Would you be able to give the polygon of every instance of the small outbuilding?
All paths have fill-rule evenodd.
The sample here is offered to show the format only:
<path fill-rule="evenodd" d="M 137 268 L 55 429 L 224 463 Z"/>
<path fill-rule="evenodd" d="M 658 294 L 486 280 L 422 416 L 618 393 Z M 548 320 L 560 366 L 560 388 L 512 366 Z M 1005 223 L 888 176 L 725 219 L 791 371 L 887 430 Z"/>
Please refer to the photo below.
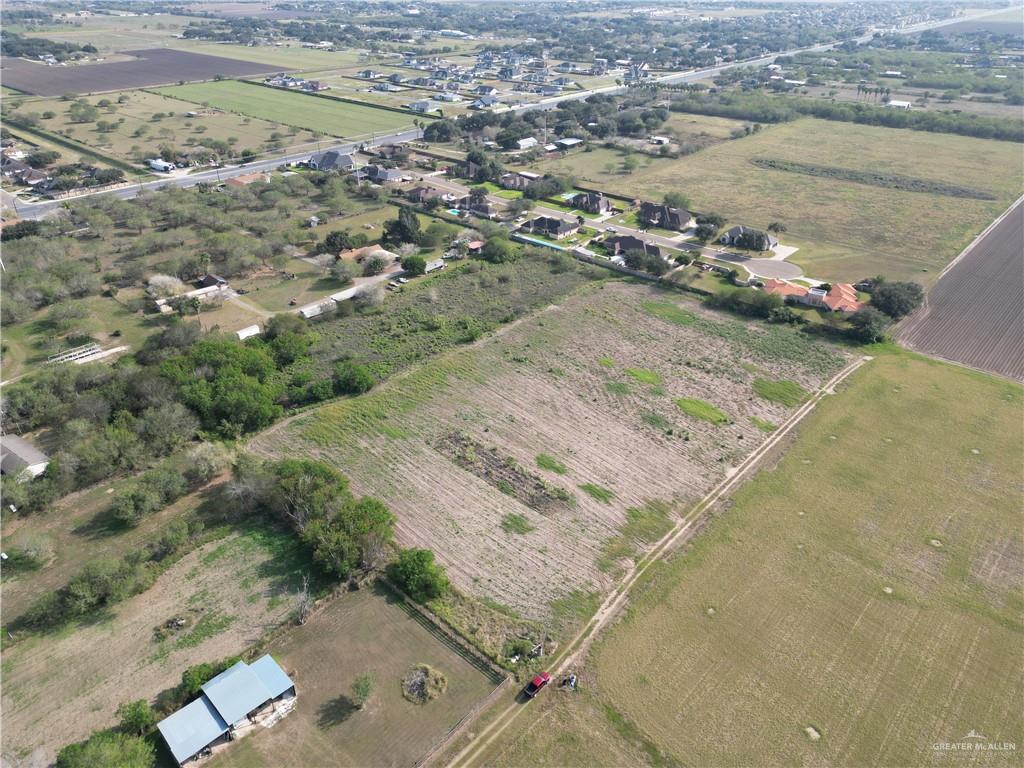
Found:
<path fill-rule="evenodd" d="M 3 475 L 16 478 L 20 482 L 27 481 L 44 473 L 50 462 L 49 457 L 22 437 L 15 435 L 1 435 L 0 440 L 0 469 Z"/>

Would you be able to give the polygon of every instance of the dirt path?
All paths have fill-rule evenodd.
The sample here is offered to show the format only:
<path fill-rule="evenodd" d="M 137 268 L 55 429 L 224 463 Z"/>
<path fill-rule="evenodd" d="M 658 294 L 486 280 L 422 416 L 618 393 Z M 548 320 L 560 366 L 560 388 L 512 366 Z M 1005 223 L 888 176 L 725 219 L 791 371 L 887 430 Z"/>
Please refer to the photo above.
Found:
<path fill-rule="evenodd" d="M 709 493 L 625 575 L 619 587 L 608 596 L 590 620 L 564 649 L 549 671 L 556 680 L 572 671 L 586 655 L 596 638 L 618 615 L 628 602 L 629 592 L 652 565 L 685 541 L 693 534 L 696 525 L 710 508 L 735 489 L 760 467 L 761 462 L 814 408 L 826 396 L 835 393 L 835 387 L 872 358 L 864 356 L 850 363 L 818 390 L 756 450 L 742 462 L 717 486 Z M 525 708 L 520 702 L 506 698 L 505 708 L 497 713 L 494 719 L 447 763 L 450 768 L 473 766 L 479 759 Z M 472 726 L 472 722 L 466 722 L 458 733 L 451 734 L 452 740 Z"/>

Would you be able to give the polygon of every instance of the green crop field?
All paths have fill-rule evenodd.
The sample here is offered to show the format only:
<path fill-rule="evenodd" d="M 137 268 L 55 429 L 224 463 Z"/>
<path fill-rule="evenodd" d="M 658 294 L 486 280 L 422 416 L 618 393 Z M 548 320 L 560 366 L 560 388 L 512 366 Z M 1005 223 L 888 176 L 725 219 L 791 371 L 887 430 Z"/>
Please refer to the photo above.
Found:
<path fill-rule="evenodd" d="M 1018 700 L 1024 659 L 1021 578 L 1024 556 L 1019 540 L 1022 388 L 987 376 L 902 353 L 886 352 L 855 374 L 846 391 L 824 401 L 802 427 L 799 438 L 775 469 L 763 473 L 735 495 L 732 505 L 686 552 L 658 569 L 625 618 L 596 649 L 593 668 L 600 697 L 679 763 L 707 765 L 940 765 L 950 756 L 933 750 L 935 742 L 958 741 L 973 728 L 994 742 L 1019 740 L 1024 722 Z M 971 765 L 1015 764 L 1012 754 L 972 755 Z M 528 751 L 548 752 L 562 735 L 552 732 Z M 510 748 L 520 757 L 525 745 Z"/>
<path fill-rule="evenodd" d="M 412 126 L 413 116 L 367 106 L 233 81 L 214 81 L 159 89 L 160 93 L 177 98 L 267 120 L 310 130 L 337 137 L 354 138 L 368 137 L 374 134 Z"/>
<path fill-rule="evenodd" d="M 893 279 L 914 279 L 926 284 L 933 282 L 942 268 L 1021 193 L 1020 147 L 1015 143 L 807 119 L 768 128 L 747 138 L 724 143 L 674 161 L 657 160 L 621 179 L 653 200 L 668 192 L 677 190 L 689 196 L 696 211 L 716 211 L 732 223 L 764 228 L 771 222 L 782 222 L 787 228 L 781 243 L 801 248 L 790 260 L 800 265 L 810 276 L 823 279 L 854 280 L 881 273 Z M 750 161 L 757 159 L 779 160 L 898 175 L 970 188 L 992 194 L 996 200 L 975 200 L 934 193 L 907 191 L 759 167 Z"/>

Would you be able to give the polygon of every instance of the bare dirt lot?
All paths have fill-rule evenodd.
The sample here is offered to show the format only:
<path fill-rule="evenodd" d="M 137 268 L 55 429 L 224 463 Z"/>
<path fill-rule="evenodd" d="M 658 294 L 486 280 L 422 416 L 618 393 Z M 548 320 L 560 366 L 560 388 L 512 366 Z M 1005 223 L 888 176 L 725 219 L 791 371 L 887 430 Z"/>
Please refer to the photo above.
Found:
<path fill-rule="evenodd" d="M 960 261 L 948 271 L 928 295 L 926 304 L 899 329 L 900 340 L 914 350 L 1024 381 L 1024 205 L 1019 205 L 995 227 Z"/>
<path fill-rule="evenodd" d="M 293 628 L 267 648 L 291 675 L 299 691 L 296 710 L 269 731 L 260 731 L 227 750 L 211 764 L 211 768 L 275 766 L 293 768 L 330 765 L 387 768 L 412 765 L 497 686 L 498 679 L 469 661 L 461 652 L 406 609 L 388 589 L 368 586 L 337 598 L 302 627 Z M 402 680 L 417 665 L 426 664 L 443 675 L 447 684 L 443 693 L 426 703 L 416 704 L 403 697 Z M 374 682 L 370 698 L 362 709 L 357 709 L 350 699 L 355 677 L 370 673 Z"/>
<path fill-rule="evenodd" d="M 238 77 L 278 71 L 280 67 L 258 63 L 169 49 L 146 49 L 121 52 L 127 56 L 133 56 L 136 60 L 61 67 L 52 67 L 18 58 L 4 57 L 0 62 L 0 70 L 4 84 L 25 93 L 47 96 L 57 96 L 69 93 L 82 94 L 172 84 L 182 81 L 206 80 L 218 75 L 226 77 Z"/>
<path fill-rule="evenodd" d="M 527 618 L 549 619 L 551 602 L 608 588 L 623 562 L 656 538 L 676 516 L 740 462 L 793 408 L 760 398 L 753 390 L 754 379 L 792 380 L 811 390 L 844 362 L 841 354 L 788 329 L 739 323 L 651 287 L 613 282 L 576 296 L 470 348 L 447 354 L 396 378 L 366 396 L 325 406 L 259 436 L 251 447 L 265 456 L 309 455 L 331 462 L 349 477 L 356 492 L 378 496 L 398 515 L 397 538 L 402 545 L 434 549 L 459 587 L 477 596 L 499 601 Z M 527 504 L 537 489 L 535 476 L 546 482 L 544 504 Z M 452 456 L 451 432 L 458 432 L 461 456 Z M 499 460 L 520 471 L 497 472 Z"/>
<path fill-rule="evenodd" d="M 4 721 L 4 756 L 39 752 L 49 762 L 62 746 L 86 738 L 92 731 L 116 724 L 115 709 L 120 703 L 141 698 L 150 699 L 179 682 L 186 667 L 240 653 L 272 627 L 285 620 L 293 608 L 292 593 L 296 586 L 293 558 L 288 555 L 295 545 L 283 534 L 276 537 L 253 531 L 212 542 L 189 554 L 163 574 L 150 589 L 93 618 L 92 623 L 72 625 L 57 633 L 29 638 L 4 648 L 2 701 Z M 188 626 L 159 641 L 154 629 L 176 616 L 188 617 Z"/>

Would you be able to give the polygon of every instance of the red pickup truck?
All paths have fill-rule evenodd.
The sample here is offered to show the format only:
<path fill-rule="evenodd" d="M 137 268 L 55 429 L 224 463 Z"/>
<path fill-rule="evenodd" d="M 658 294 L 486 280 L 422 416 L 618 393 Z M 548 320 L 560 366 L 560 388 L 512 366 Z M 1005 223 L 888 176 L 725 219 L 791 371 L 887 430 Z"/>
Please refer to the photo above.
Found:
<path fill-rule="evenodd" d="M 540 691 L 542 689 L 549 684 L 551 678 L 547 672 L 542 672 L 533 678 L 524 690 L 524 692 L 528 698 L 534 698 Z"/>

